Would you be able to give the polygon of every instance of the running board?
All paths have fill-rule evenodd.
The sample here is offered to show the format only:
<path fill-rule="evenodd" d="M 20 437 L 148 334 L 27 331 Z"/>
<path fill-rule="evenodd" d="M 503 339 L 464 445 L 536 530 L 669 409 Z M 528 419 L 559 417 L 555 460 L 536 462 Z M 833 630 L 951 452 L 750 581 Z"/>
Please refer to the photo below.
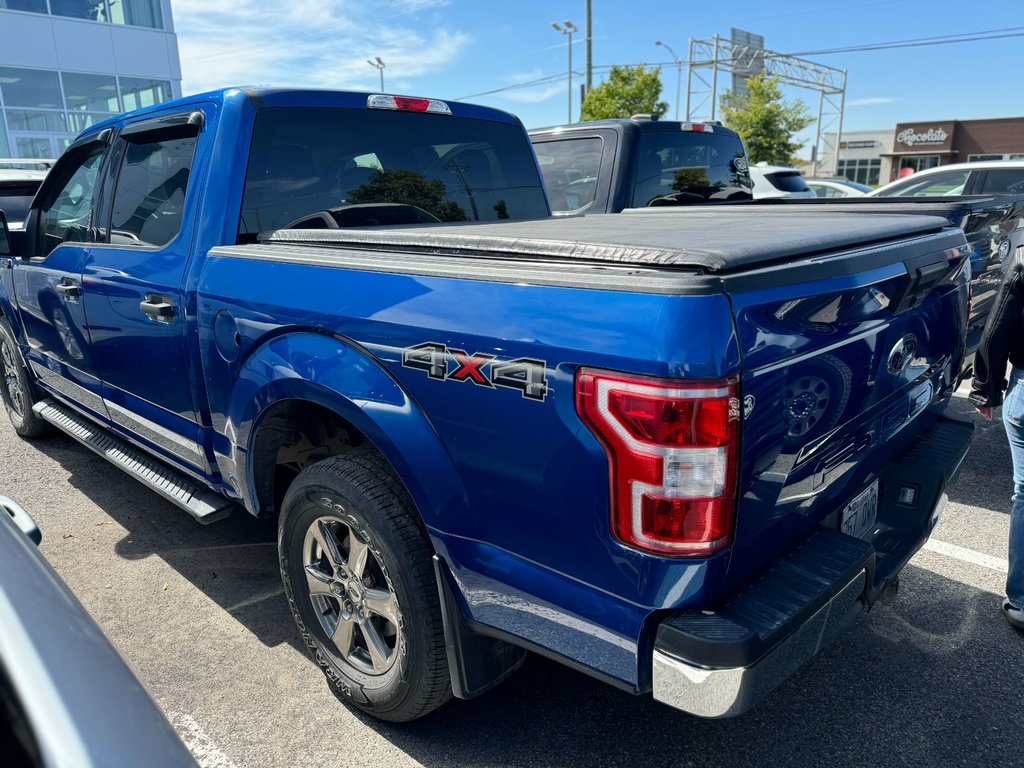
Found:
<path fill-rule="evenodd" d="M 232 512 L 233 504 L 209 489 L 204 488 L 156 459 L 54 401 L 47 399 L 34 405 L 33 412 L 127 473 L 169 501 L 187 512 L 202 524 L 208 524 L 227 517 Z"/>

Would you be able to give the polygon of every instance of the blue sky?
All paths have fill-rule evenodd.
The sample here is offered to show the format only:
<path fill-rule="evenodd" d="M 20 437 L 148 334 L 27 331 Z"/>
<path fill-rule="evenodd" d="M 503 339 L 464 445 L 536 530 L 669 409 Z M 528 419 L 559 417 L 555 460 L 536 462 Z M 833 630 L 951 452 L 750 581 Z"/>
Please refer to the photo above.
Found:
<path fill-rule="evenodd" d="M 186 93 L 229 85 L 305 86 L 377 91 L 379 74 L 365 62 L 376 55 L 384 58 L 386 91 L 456 99 L 549 75 L 564 75 L 567 68 L 567 40 L 550 27 L 552 21 L 572 20 L 581 30 L 574 38 L 574 110 L 578 116 L 578 89 L 584 62 L 584 0 L 376 0 L 367 3 L 350 0 L 172 0 Z M 1024 26 L 1024 4 L 1017 0 L 811 0 L 807 1 L 701 0 L 593 0 L 593 64 L 670 62 L 666 50 L 653 44 L 660 38 L 685 58 L 689 38 L 728 34 L 733 26 L 764 35 L 768 49 L 788 53 L 836 47 Z M 849 71 L 844 129 L 891 129 L 897 122 L 1024 115 L 1024 90 L 1016 83 L 1024 37 L 961 44 L 817 56 L 813 59 Z M 566 80 L 467 99 L 515 112 L 530 127 L 563 123 L 566 118 Z M 662 71 L 663 97 L 674 111 L 676 72 L 671 64 Z M 786 94 L 816 108 L 817 93 L 793 89 Z"/>

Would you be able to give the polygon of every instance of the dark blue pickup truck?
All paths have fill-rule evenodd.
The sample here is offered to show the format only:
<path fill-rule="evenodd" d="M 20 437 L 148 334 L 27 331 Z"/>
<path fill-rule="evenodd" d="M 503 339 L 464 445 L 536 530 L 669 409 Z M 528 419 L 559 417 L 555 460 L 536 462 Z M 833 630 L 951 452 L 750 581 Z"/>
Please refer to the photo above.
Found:
<path fill-rule="evenodd" d="M 901 568 L 931 533 L 949 481 L 969 447 L 972 427 L 942 415 L 963 363 L 969 250 L 962 232 L 937 216 L 772 213 L 552 218 L 528 135 L 513 116 L 480 107 L 377 94 L 227 89 L 120 116 L 87 129 L 53 168 L 0 263 L 2 397 L 16 431 L 32 439 L 58 427 L 204 523 L 237 509 L 279 519 L 280 570 L 297 627 L 316 662 L 345 700 L 382 719 L 412 720 L 454 696 L 469 698 L 507 678 L 530 650 L 699 716 L 743 713 L 879 600 L 893 594 Z"/>

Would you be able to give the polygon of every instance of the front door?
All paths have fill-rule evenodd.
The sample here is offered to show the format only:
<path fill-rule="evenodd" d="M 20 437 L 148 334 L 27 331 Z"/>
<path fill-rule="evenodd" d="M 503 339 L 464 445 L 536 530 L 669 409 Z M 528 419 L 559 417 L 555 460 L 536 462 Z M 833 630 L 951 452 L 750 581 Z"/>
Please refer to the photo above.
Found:
<path fill-rule="evenodd" d="M 107 141 L 95 138 L 69 149 L 50 173 L 37 196 L 29 216 L 23 255 L 14 266 L 14 291 L 23 333 L 24 353 L 30 367 L 47 390 L 103 417 L 105 412 L 87 333 L 81 271 L 90 251 L 90 229 L 101 168 L 108 151 Z"/>
<path fill-rule="evenodd" d="M 97 373 L 103 383 L 105 405 L 112 421 L 137 438 L 141 438 L 171 459 L 196 471 L 207 468 L 199 442 L 199 421 L 194 393 L 198 372 L 190 369 L 183 281 L 193 239 L 200 185 L 191 180 L 193 168 L 205 152 L 199 112 L 133 121 L 124 127 L 116 141 L 96 228 L 98 242 L 90 251 L 83 270 L 84 298 Z"/>

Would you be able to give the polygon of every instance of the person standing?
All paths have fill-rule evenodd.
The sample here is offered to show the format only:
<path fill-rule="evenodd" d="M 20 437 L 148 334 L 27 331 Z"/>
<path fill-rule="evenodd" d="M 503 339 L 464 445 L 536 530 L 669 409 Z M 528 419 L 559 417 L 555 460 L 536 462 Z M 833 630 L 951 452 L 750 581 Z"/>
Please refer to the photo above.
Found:
<path fill-rule="evenodd" d="M 992 420 L 994 408 L 1001 407 L 1002 417 L 1011 451 L 1014 489 L 1010 517 L 1007 596 L 1002 605 L 1002 613 L 1010 624 L 1020 630 L 1024 630 L 1024 246 L 1018 246 L 998 292 L 975 358 L 972 388 L 969 398 L 983 419 Z M 1008 381 L 1004 378 L 1008 362 L 1012 366 Z"/>

